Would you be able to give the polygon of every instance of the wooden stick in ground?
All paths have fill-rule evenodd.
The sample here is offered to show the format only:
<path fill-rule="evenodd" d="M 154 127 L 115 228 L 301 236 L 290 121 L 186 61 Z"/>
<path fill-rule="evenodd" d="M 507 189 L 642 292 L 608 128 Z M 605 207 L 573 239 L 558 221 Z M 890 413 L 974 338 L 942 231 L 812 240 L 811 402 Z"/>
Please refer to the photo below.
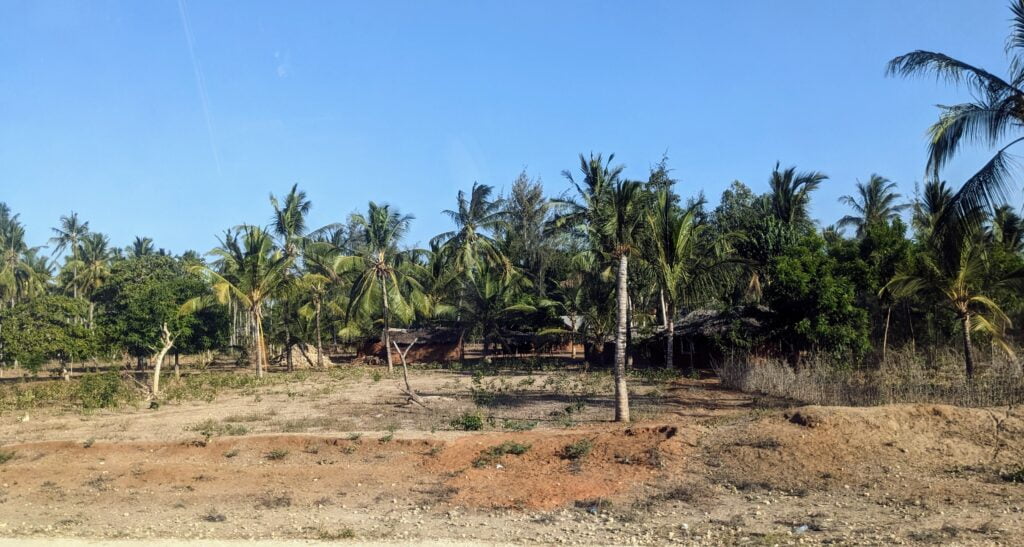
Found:
<path fill-rule="evenodd" d="M 402 364 L 405 387 L 404 393 L 408 396 L 410 401 L 414 402 L 425 408 L 428 408 L 424 401 L 419 397 L 411 387 L 409 381 L 408 376 L 406 356 L 409 351 L 414 345 L 418 339 L 418 336 L 410 343 L 403 352 L 396 341 L 392 340 L 392 343 L 399 355 Z"/>

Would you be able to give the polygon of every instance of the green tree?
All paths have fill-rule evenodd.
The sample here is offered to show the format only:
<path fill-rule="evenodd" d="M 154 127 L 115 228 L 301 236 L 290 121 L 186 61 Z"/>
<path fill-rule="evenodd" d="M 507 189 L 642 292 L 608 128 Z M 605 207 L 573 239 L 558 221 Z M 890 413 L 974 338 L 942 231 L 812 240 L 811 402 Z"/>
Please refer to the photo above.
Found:
<path fill-rule="evenodd" d="M 779 220 L 788 225 L 806 225 L 810 223 L 808 208 L 810 201 L 810 194 L 820 186 L 828 177 L 821 172 L 797 172 L 795 167 L 791 167 L 781 170 L 778 162 L 769 180 L 770 190 L 767 197 L 769 210 Z"/>
<path fill-rule="evenodd" d="M 0 310 L 0 361 L 9 365 L 18 364 L 32 371 L 37 371 L 46 361 L 57 360 L 66 365 L 95 355 L 97 348 L 96 338 L 84 325 L 83 319 L 86 313 L 86 304 L 79 300 L 59 295 L 43 295 L 19 303 L 8 309 Z"/>
<path fill-rule="evenodd" d="M 70 264 L 72 268 L 72 288 L 74 297 L 78 299 L 78 287 L 74 282 L 77 277 L 77 270 L 79 243 L 89 232 L 89 222 L 81 222 L 77 214 L 73 211 L 68 215 L 60 216 L 60 226 L 51 229 L 55 235 L 49 241 L 54 244 L 54 255 L 59 254 L 68 249 L 72 252 Z"/>
<path fill-rule="evenodd" d="M 851 226 L 855 228 L 857 237 L 862 237 L 868 227 L 880 223 L 889 222 L 899 217 L 900 213 L 907 208 L 910 204 L 898 204 L 901 195 L 895 191 L 897 184 L 877 174 L 872 174 L 866 183 L 856 182 L 857 195 L 845 195 L 839 198 L 840 203 L 847 205 L 854 210 L 854 214 L 845 216 L 837 222 L 840 228 Z"/>
<path fill-rule="evenodd" d="M 389 205 L 379 205 L 370 201 L 366 215 L 356 214 L 352 216 L 363 236 L 356 254 L 338 257 L 333 269 L 341 274 L 352 273 L 355 277 L 350 290 L 348 315 L 370 318 L 380 317 L 382 323 L 381 340 L 387 359 L 389 373 L 393 373 L 393 361 L 390 349 L 390 329 L 393 315 L 402 320 L 412 320 L 416 305 L 424 305 L 426 300 L 421 286 L 413 274 L 420 267 L 415 260 L 415 251 L 400 251 L 398 245 L 408 230 L 412 217 L 391 209 Z"/>
<path fill-rule="evenodd" d="M 482 261 L 492 264 L 503 264 L 505 260 L 498 248 L 497 243 L 488 233 L 492 233 L 503 225 L 507 216 L 500 199 L 492 200 L 493 187 L 474 183 L 468 198 L 463 190 L 459 190 L 457 197 L 457 209 L 443 211 L 455 224 L 457 229 L 439 234 L 432 239 L 432 243 L 437 245 L 442 258 L 449 264 L 454 271 L 472 278 Z"/>
<path fill-rule="evenodd" d="M 154 362 L 152 390 L 154 395 L 159 395 L 160 373 L 164 358 L 180 337 L 188 337 L 198 321 L 192 313 L 183 313 L 183 308 L 188 302 L 209 295 L 209 289 L 201 277 L 188 271 L 174 258 L 163 256 L 143 256 L 117 262 L 112 266 L 108 281 L 97 292 L 95 296 L 100 312 L 98 323 L 108 343 L 125 351 L 136 358 L 141 366 L 151 356 Z"/>
<path fill-rule="evenodd" d="M 208 253 L 216 258 L 212 266 L 198 265 L 192 266 L 192 271 L 201 273 L 207 277 L 218 302 L 225 304 L 236 302 L 246 310 L 253 354 L 256 358 L 257 376 L 261 378 L 269 364 L 267 356 L 263 325 L 265 307 L 286 284 L 293 259 L 276 247 L 270 234 L 262 228 L 250 225 L 242 225 L 235 231 L 230 229 L 220 241 L 220 245 Z"/>

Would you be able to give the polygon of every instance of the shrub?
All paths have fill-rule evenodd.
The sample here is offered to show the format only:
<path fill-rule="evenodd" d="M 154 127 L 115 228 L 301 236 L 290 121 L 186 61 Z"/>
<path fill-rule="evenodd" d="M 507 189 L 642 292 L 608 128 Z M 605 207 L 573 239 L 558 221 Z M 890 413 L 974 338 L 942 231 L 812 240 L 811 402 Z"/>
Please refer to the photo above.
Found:
<path fill-rule="evenodd" d="M 530 449 L 530 445 L 511 441 L 507 441 L 500 444 L 484 450 L 480 452 L 479 456 L 472 462 L 474 467 L 480 468 L 488 466 L 501 458 L 504 454 L 520 455 L 524 454 Z"/>
<path fill-rule="evenodd" d="M 584 438 L 567 445 L 563 448 L 562 455 L 563 459 L 576 460 L 580 460 L 586 457 L 593 449 L 593 442 L 589 439 Z"/>
<path fill-rule="evenodd" d="M 83 409 L 92 410 L 90 409 L 112 408 L 129 402 L 136 398 L 136 393 L 124 383 L 116 370 L 110 370 L 106 372 L 85 375 L 78 381 L 76 397 Z"/>
<path fill-rule="evenodd" d="M 270 451 L 265 455 L 265 459 L 276 461 L 282 460 L 286 458 L 289 452 L 284 449 L 274 449 Z"/>
<path fill-rule="evenodd" d="M 1005 472 L 1000 475 L 1003 480 L 1008 482 L 1017 483 L 1024 483 L 1024 465 L 1013 471 L 1009 472 Z"/>
<path fill-rule="evenodd" d="M 478 412 L 467 412 L 449 422 L 452 428 L 467 431 L 478 431 L 483 429 L 484 423 L 483 416 Z"/>
<path fill-rule="evenodd" d="M 0 450 L 0 464 L 6 463 L 12 460 L 16 457 L 16 452 L 12 451 L 4 450 Z"/>

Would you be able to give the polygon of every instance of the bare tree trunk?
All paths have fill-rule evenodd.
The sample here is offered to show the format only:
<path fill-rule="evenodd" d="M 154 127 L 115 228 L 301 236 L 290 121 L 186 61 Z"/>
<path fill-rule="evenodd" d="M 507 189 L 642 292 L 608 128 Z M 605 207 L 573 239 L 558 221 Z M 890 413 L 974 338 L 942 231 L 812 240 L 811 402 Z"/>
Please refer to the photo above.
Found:
<path fill-rule="evenodd" d="M 179 357 L 180 353 L 176 348 L 174 354 L 174 374 L 176 379 L 180 379 L 181 376 L 180 373 Z"/>
<path fill-rule="evenodd" d="M 323 368 L 323 357 L 322 359 L 323 350 L 321 330 L 321 304 L 319 296 L 316 301 L 316 306 L 315 310 L 316 314 L 316 325 L 317 347 L 317 356 L 316 363 L 318 368 Z"/>
<path fill-rule="evenodd" d="M 154 372 L 152 386 L 152 394 L 156 397 L 159 393 L 159 386 L 161 370 L 163 361 L 169 350 L 173 347 L 174 339 L 171 335 L 166 322 L 162 324 L 161 333 L 161 340 L 162 346 L 155 358 Z"/>
<path fill-rule="evenodd" d="M 887 362 L 887 343 L 889 331 L 892 306 L 890 305 L 887 311 L 885 324 L 883 337 L 882 354 L 882 359 L 883 363 Z"/>
<path fill-rule="evenodd" d="M 964 351 L 966 376 L 969 382 L 973 379 L 974 371 L 974 359 L 970 333 L 970 313 L 965 313 L 962 318 Z"/>
<path fill-rule="evenodd" d="M 385 280 L 381 277 L 382 298 L 383 324 L 382 341 L 386 355 L 389 375 L 393 375 L 393 359 L 391 353 L 390 342 L 389 306 L 387 284 Z"/>
<path fill-rule="evenodd" d="M 418 340 L 417 336 L 407 347 L 403 352 L 396 341 L 392 343 L 399 355 L 403 369 L 403 377 L 406 389 L 404 391 L 411 401 L 416 403 L 425 408 L 428 408 L 425 403 L 411 387 L 409 382 L 406 358 L 409 351 Z"/>
<path fill-rule="evenodd" d="M 94 329 L 94 315 L 95 303 L 90 300 L 89 307 L 89 313 L 88 317 L 89 323 L 89 329 L 92 330 Z"/>
<path fill-rule="evenodd" d="M 614 366 L 615 388 L 615 422 L 630 422 L 630 417 L 625 365 L 626 365 L 628 314 L 629 301 L 628 296 L 628 257 L 624 252 L 619 258 L 619 264 L 617 276 L 617 325 L 615 341 L 615 357 Z"/>

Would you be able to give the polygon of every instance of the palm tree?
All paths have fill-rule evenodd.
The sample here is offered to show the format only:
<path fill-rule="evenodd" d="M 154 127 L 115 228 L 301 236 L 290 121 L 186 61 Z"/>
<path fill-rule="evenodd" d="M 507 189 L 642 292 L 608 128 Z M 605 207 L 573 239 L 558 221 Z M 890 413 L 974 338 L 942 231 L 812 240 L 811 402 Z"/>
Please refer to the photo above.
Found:
<path fill-rule="evenodd" d="M 1024 220 L 1008 205 L 1004 205 L 997 208 L 994 213 L 989 230 L 989 237 L 991 241 L 1000 245 L 1009 253 L 1021 253 L 1024 249 Z"/>
<path fill-rule="evenodd" d="M 144 237 L 136 236 L 131 245 L 126 250 L 127 255 L 132 258 L 138 258 L 157 254 L 152 239 L 148 237 Z"/>
<path fill-rule="evenodd" d="M 30 248 L 25 241 L 25 226 L 20 222 L 18 214 L 12 214 L 8 206 L 0 201 L 0 296 L 3 302 L 13 307 L 17 301 L 31 291 L 26 284 L 35 278 L 34 273 L 38 269 L 33 265 L 38 248 Z"/>
<path fill-rule="evenodd" d="M 54 244 L 53 255 L 62 253 L 65 249 L 70 249 L 72 253 L 72 260 L 77 262 L 78 256 L 78 246 L 79 242 L 85 235 L 89 233 L 89 223 L 80 221 L 76 212 L 72 211 L 69 215 L 62 215 L 60 218 L 60 227 L 51 228 L 55 235 L 49 241 Z M 78 290 L 77 285 L 72 284 L 74 298 L 78 298 Z M 72 267 L 72 279 L 77 278 L 77 266 Z"/>
<path fill-rule="evenodd" d="M 351 286 L 348 314 L 351 318 L 355 312 L 365 317 L 373 317 L 378 311 L 382 321 L 381 340 L 387 359 L 389 373 L 393 373 L 393 361 L 391 353 L 389 332 L 393 315 L 406 320 L 413 318 L 415 306 L 425 303 L 422 288 L 411 272 L 419 267 L 414 259 L 415 251 L 400 251 L 397 246 L 406 233 L 413 217 L 409 215 L 403 215 L 386 204 L 380 205 L 370 201 L 366 215 L 356 214 L 352 216 L 356 225 L 360 227 L 363 237 L 358 254 L 338 257 L 332 269 L 341 274 L 355 272 L 355 278 Z"/>
<path fill-rule="evenodd" d="M 965 144 L 980 144 L 990 147 L 999 147 L 993 157 L 965 182 L 953 196 L 946 214 L 962 220 L 977 219 L 976 210 L 981 208 L 990 210 L 1006 202 L 1008 190 L 1012 183 L 1013 164 L 1008 154 L 1009 148 L 1024 140 L 1024 136 L 1018 136 L 1024 121 L 1024 8 L 1024 0 L 1014 0 L 1010 6 L 1013 18 L 1005 53 L 1010 57 L 1007 77 L 1003 78 L 983 69 L 941 53 L 919 50 L 896 57 L 888 63 L 887 74 L 903 76 L 932 75 L 949 83 L 965 86 L 973 95 L 974 101 L 950 106 L 940 105 L 939 120 L 929 128 L 929 145 L 927 169 L 930 176 L 937 178 L 942 168 L 953 159 Z M 943 226 L 955 227 L 958 223 L 942 222 Z"/>
<path fill-rule="evenodd" d="M 915 229 L 918 234 L 919 239 L 926 239 L 931 237 L 938 231 L 939 223 L 943 220 L 945 212 L 949 209 L 953 199 L 953 193 L 944 180 L 932 179 L 926 183 L 922 193 L 913 203 L 912 222 Z"/>
<path fill-rule="evenodd" d="M 837 222 L 839 228 L 851 226 L 856 228 L 856 234 L 858 238 L 862 237 L 868 227 L 879 223 L 887 223 L 898 218 L 900 213 L 907 208 L 910 204 L 896 204 L 901 195 L 895 191 L 897 184 L 877 174 L 872 174 L 866 183 L 856 182 L 857 196 L 845 195 L 839 198 L 839 202 L 852 208 L 856 214 L 845 216 Z"/>
<path fill-rule="evenodd" d="M 484 263 L 478 267 L 477 274 L 466 282 L 456 311 L 466 324 L 479 329 L 482 335 L 484 356 L 488 355 L 489 348 L 494 341 L 506 342 L 510 324 L 518 314 L 535 312 L 537 308 L 533 304 L 526 291 L 529 287 L 529 282 L 519 269 L 503 270 L 500 266 Z"/>
<path fill-rule="evenodd" d="M 305 191 L 300 191 L 295 183 L 285 196 L 282 204 L 272 193 L 269 199 L 274 210 L 273 225 L 274 232 L 281 238 L 281 245 L 286 255 L 296 258 L 306 231 L 306 217 L 313 203 L 308 199 Z"/>
<path fill-rule="evenodd" d="M 794 166 L 780 171 L 780 166 L 778 162 L 772 173 L 769 183 L 768 206 L 770 210 L 779 220 L 788 225 L 796 225 L 810 222 L 808 207 L 810 200 L 810 193 L 817 189 L 828 177 L 822 173 L 816 171 L 808 172 L 797 172 Z"/>
<path fill-rule="evenodd" d="M 650 240 L 650 251 L 646 253 L 646 260 L 651 266 L 662 291 L 664 306 L 666 341 L 665 368 L 674 367 L 674 320 L 680 305 L 698 298 L 708 293 L 719 267 L 724 264 L 721 245 L 726 239 L 711 242 L 705 237 L 707 226 L 699 223 L 695 217 L 700 201 L 684 210 L 675 205 L 671 191 L 663 188 L 656 196 L 656 207 L 646 216 Z"/>
<path fill-rule="evenodd" d="M 508 214 L 502 209 L 502 200 L 491 200 L 493 187 L 474 182 L 469 197 L 460 189 L 457 195 L 457 209 L 443 211 L 456 225 L 457 229 L 439 234 L 432 239 L 432 243 L 437 245 L 442 256 L 455 270 L 471 278 L 480 264 L 480 258 L 492 264 L 505 262 L 499 251 L 495 240 L 484 232 L 493 232 L 503 226 Z"/>
<path fill-rule="evenodd" d="M 944 236 L 945 241 L 940 241 L 935 237 L 929 239 L 923 252 L 919 253 L 919 267 L 914 270 L 899 273 L 881 290 L 897 297 L 904 297 L 919 294 L 929 295 L 937 301 L 945 302 L 961 322 L 964 350 L 965 371 L 968 379 L 973 378 L 975 369 L 971 337 L 971 332 L 984 332 L 989 334 L 1009 352 L 1002 335 L 1010 321 L 999 305 L 988 296 L 993 291 L 1003 286 L 1018 287 L 1024 279 L 1024 269 L 1017 269 L 1001 272 L 989 267 L 984 241 L 979 231 L 972 233 L 957 233 L 955 241 L 949 241 L 949 237 Z M 937 232 L 945 235 L 951 232 Z"/>
<path fill-rule="evenodd" d="M 208 276 L 215 296 L 220 303 L 225 304 L 233 300 L 245 308 L 248 316 L 254 353 L 257 360 L 257 374 L 261 379 L 268 364 L 263 327 L 263 315 L 265 306 L 280 290 L 286 281 L 293 259 L 276 248 L 270 234 L 262 228 L 250 225 L 242 225 L 234 231 L 228 230 L 219 245 L 208 253 L 217 257 L 214 263 L 215 269 L 205 265 L 193 265 L 190 269 Z"/>
<path fill-rule="evenodd" d="M 110 262 L 113 256 L 109 247 L 109 239 L 106 235 L 99 233 L 89 233 L 79 242 L 78 257 L 75 261 L 74 267 L 78 274 L 72 282 L 76 285 L 76 290 L 80 287 L 85 298 L 89 300 L 89 327 L 93 328 L 93 320 L 95 305 L 91 298 L 105 282 L 110 272 Z"/>
<path fill-rule="evenodd" d="M 616 407 L 614 420 L 626 422 L 630 419 L 625 370 L 629 305 L 628 282 L 629 257 L 635 246 L 635 233 L 642 217 L 640 213 L 640 183 L 622 180 L 621 176 L 624 166 L 611 166 L 615 155 L 610 155 L 606 163 L 602 161 L 602 156 L 591 154 L 589 160 L 580 154 L 580 170 L 584 178 L 578 184 L 569 170 L 562 173 L 577 190 L 579 201 L 568 199 L 558 201 L 567 211 L 556 220 L 556 225 L 564 226 L 588 241 L 591 247 L 588 251 L 617 263 L 616 293 L 617 309 L 617 322 L 615 338 L 615 359 L 614 366 Z"/>

